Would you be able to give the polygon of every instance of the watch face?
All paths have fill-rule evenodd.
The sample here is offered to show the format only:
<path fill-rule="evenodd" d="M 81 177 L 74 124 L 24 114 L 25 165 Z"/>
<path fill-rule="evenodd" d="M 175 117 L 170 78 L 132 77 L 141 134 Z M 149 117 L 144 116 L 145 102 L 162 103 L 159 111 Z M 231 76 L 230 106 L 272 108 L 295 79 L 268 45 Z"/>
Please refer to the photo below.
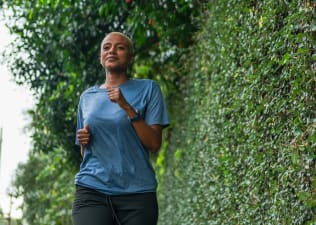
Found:
<path fill-rule="evenodd" d="M 134 117 L 130 118 L 129 118 L 131 122 L 137 121 L 141 119 L 141 116 L 139 112 L 137 111 L 139 110 L 134 110 L 136 111 L 136 115 Z"/>

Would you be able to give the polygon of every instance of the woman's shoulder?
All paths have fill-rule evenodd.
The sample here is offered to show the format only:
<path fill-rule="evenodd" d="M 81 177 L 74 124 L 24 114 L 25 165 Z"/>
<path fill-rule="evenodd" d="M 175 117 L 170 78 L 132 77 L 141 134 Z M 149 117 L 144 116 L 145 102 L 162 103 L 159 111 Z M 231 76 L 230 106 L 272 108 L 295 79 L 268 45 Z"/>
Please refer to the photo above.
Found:
<path fill-rule="evenodd" d="M 159 84 L 154 80 L 146 78 L 132 78 L 131 77 L 130 82 L 137 85 L 140 85 L 149 86 L 147 85 L 154 86 Z"/>
<path fill-rule="evenodd" d="M 98 89 L 99 86 L 98 85 L 94 85 L 94 86 L 89 87 L 82 92 L 81 96 L 82 96 L 92 93 L 98 92 L 99 88 Z"/>

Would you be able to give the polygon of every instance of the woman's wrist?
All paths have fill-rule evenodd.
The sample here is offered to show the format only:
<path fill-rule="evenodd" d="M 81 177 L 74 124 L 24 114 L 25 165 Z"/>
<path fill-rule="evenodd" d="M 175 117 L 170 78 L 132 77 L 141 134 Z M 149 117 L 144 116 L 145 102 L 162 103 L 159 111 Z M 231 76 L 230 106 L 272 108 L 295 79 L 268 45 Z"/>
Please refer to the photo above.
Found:
<path fill-rule="evenodd" d="M 127 103 L 127 104 L 124 105 L 120 107 L 123 107 L 121 108 L 125 110 L 129 118 L 130 118 L 134 117 L 137 113 L 137 112 L 131 105 Z"/>

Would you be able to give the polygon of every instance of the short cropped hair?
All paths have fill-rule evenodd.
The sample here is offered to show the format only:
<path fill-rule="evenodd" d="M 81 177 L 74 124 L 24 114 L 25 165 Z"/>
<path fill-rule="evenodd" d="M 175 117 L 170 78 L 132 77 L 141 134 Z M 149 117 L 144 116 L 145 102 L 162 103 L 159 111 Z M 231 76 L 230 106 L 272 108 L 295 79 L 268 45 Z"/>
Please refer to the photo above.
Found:
<path fill-rule="evenodd" d="M 130 37 L 123 33 L 119 32 L 111 32 L 107 34 L 106 34 L 103 40 L 108 36 L 111 34 L 115 34 L 119 35 L 127 40 L 130 54 L 133 55 L 134 53 L 133 43 Z"/>

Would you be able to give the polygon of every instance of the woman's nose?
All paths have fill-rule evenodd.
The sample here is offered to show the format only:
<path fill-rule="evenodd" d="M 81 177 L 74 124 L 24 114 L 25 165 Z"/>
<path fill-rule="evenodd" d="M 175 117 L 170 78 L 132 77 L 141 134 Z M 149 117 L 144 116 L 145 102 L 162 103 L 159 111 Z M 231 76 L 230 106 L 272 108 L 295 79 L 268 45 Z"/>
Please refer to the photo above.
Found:
<path fill-rule="evenodd" d="M 113 46 L 109 49 L 109 53 L 111 53 L 112 54 L 116 52 L 116 50 L 115 46 Z"/>

